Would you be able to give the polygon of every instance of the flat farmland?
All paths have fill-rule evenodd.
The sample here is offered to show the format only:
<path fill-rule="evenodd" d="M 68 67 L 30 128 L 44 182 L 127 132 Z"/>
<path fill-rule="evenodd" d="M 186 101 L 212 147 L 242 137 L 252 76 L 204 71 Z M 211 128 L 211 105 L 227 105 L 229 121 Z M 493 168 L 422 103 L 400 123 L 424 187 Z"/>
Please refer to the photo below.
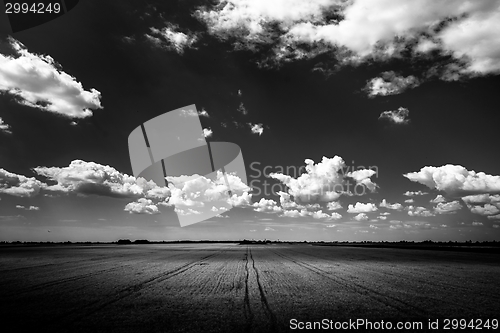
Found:
<path fill-rule="evenodd" d="M 238 244 L 149 244 L 145 245 L 53 246 L 6 246 L 0 248 L 0 313 L 3 327 L 10 327 L 8 331 L 89 332 L 292 332 L 290 321 L 309 322 L 325 319 L 336 321 L 363 319 L 374 321 L 420 321 L 427 325 L 428 319 L 500 319 L 500 255 L 496 253 L 478 253 L 447 251 L 329 246 L 316 246 L 305 244 L 242 245 Z"/>

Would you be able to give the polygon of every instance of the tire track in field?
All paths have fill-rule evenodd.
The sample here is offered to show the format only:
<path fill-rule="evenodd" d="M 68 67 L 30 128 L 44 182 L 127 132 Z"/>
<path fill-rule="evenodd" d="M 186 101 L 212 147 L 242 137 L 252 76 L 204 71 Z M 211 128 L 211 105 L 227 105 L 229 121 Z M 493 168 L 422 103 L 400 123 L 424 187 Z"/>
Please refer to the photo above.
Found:
<path fill-rule="evenodd" d="M 382 273 L 374 269 L 361 265 L 356 265 L 356 269 L 357 268 L 370 272 L 378 274 L 385 274 L 397 279 L 402 279 L 406 281 L 417 282 L 428 285 L 435 288 L 447 288 L 459 289 L 470 293 L 472 289 L 464 287 L 455 285 L 451 286 L 447 284 L 438 282 L 433 282 L 426 280 L 414 277 L 410 278 L 403 275 L 389 272 L 385 271 Z M 291 250 L 291 251 L 302 255 L 306 255 L 314 258 L 326 261 L 331 261 L 331 260 L 313 255 L 308 253 L 302 252 L 295 250 Z M 456 302 L 451 301 L 444 298 L 439 298 L 440 302 L 452 305 L 456 305 Z M 490 294 L 481 293 L 474 291 L 475 295 L 481 295 L 486 297 L 490 297 Z M 475 309 L 475 307 L 471 305 L 467 305 L 463 304 L 462 307 L 464 306 L 470 309 Z M 388 296 L 386 297 L 392 298 Z"/>
<path fill-rule="evenodd" d="M 94 276 L 108 272 L 120 269 L 124 267 L 132 265 L 133 264 L 126 264 L 111 268 L 95 271 L 88 273 L 78 275 L 73 277 L 61 278 L 57 280 L 38 284 L 31 286 L 15 290 L 15 292 L 8 294 L 4 295 L 4 297 L 15 296 L 26 293 L 31 292 L 50 287 L 65 283 L 76 281 Z"/>
<path fill-rule="evenodd" d="M 389 307 L 391 307 L 399 311 L 411 316 L 417 315 L 422 316 L 427 316 L 428 312 L 421 308 L 391 296 L 386 295 L 371 288 L 362 285 L 353 281 L 338 276 L 332 277 L 330 273 L 313 265 L 307 263 L 287 256 L 283 254 L 274 251 L 270 251 L 278 256 L 290 261 L 319 275 L 328 279 L 329 279 L 342 286 L 350 289 L 355 292 L 364 296 L 367 296 Z M 386 301 L 387 298 L 400 304 L 400 306 L 390 303 Z M 365 291 L 367 294 L 360 292 L 360 289 Z"/>
<path fill-rule="evenodd" d="M 438 287 L 459 289 L 465 291 L 472 291 L 468 288 L 463 286 L 457 285 L 450 286 L 449 284 L 437 281 L 431 281 L 418 277 L 411 277 L 411 279 L 403 274 L 399 273 L 395 273 L 387 271 L 381 272 L 377 270 L 372 268 L 367 267 L 364 263 L 360 265 L 356 265 L 356 268 L 379 274 L 383 274 L 391 276 L 398 279 L 410 280 L 413 282 L 417 282 L 429 285 L 433 287 Z M 332 261 L 330 259 L 313 255 L 306 252 L 302 252 L 294 250 L 290 250 L 293 252 L 312 257 L 318 259 L 326 261 Z M 477 295 L 490 296 L 490 294 L 475 292 Z M 433 269 L 438 273 L 442 273 L 442 269 Z M 373 257 L 374 259 L 379 258 L 377 257 Z M 420 270 L 414 269 L 418 271 Z"/>
<path fill-rule="evenodd" d="M 77 281 L 83 279 L 92 277 L 101 274 L 118 270 L 124 267 L 132 266 L 137 264 L 137 262 L 129 262 L 131 263 L 124 264 L 110 268 L 98 270 L 70 277 L 62 278 L 58 279 L 58 280 L 41 283 L 23 288 L 17 289 L 13 292 L 9 294 L 4 295 L 3 297 L 16 296 L 30 292 L 33 292 L 41 289 L 50 287 L 65 283 Z M 80 287 L 72 290 L 79 290 L 87 287 L 85 286 Z M 102 258 L 97 261 L 110 260 L 108 258 Z M 140 263 L 148 261 L 148 259 L 139 261 Z M 90 259 L 93 261 L 89 264 L 95 264 L 94 259 Z M 177 256 L 175 255 L 168 258 L 173 258 Z M 84 267 L 78 267 L 79 270 Z M 85 267 L 85 269 L 89 269 L 89 267 Z M 109 264 L 109 261 L 104 264 Z M 99 263 L 99 266 L 104 263 Z M 48 265 L 54 265 L 53 263 Z M 67 268 L 70 269 L 75 269 L 73 268 Z"/>
<path fill-rule="evenodd" d="M 261 283 L 258 270 L 255 266 L 255 261 L 252 254 L 251 249 L 247 248 L 249 250 L 251 261 L 252 259 L 252 267 L 256 275 L 256 279 L 260 295 L 262 307 L 266 310 L 265 313 L 268 318 L 271 322 L 271 328 L 274 333 L 277 329 L 277 320 L 276 316 L 269 305 L 266 295 Z"/>
<path fill-rule="evenodd" d="M 0 272 L 1 273 L 11 272 L 20 270 L 31 269 L 38 269 L 44 267 L 57 265 L 57 266 L 69 264 L 73 263 L 78 264 L 80 263 L 80 259 L 73 259 L 75 260 L 61 262 L 44 264 L 42 265 L 36 265 L 20 267 L 8 269 L 1 269 Z M 93 263 L 93 262 L 105 260 L 110 258 L 88 258 L 90 259 L 85 259 L 85 261 L 89 261 Z"/>
<path fill-rule="evenodd" d="M 81 307 L 68 312 L 53 320 L 58 326 L 67 327 L 68 322 L 62 322 L 72 315 L 82 312 L 84 314 L 77 315 L 76 318 L 72 318 L 69 324 L 73 324 L 100 311 L 108 306 L 113 304 L 155 284 L 162 282 L 180 274 L 194 267 L 204 260 L 205 260 L 217 255 L 225 250 L 221 250 L 216 253 L 211 254 L 199 259 L 180 266 L 170 271 L 156 275 L 137 284 L 124 288 L 114 294 L 116 295 L 108 297 L 106 301 L 99 300 L 86 304 L 85 307 Z M 87 307 L 93 307 L 90 309 Z"/>
<path fill-rule="evenodd" d="M 245 286 L 244 307 L 244 313 L 246 320 L 245 332 L 251 332 L 253 320 L 254 320 L 254 316 L 252 311 L 251 308 L 249 298 L 249 282 L 248 284 L 250 272 L 249 267 L 249 250 L 248 245 L 246 250 L 245 257 L 245 262 L 246 260 L 245 267 L 246 274 L 245 279 Z"/>

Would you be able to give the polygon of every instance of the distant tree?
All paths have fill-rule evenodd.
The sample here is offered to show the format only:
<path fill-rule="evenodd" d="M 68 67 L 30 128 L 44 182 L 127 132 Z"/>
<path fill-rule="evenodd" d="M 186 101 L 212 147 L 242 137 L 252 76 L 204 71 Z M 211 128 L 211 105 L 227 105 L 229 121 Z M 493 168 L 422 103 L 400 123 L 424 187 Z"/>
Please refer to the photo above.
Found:
<path fill-rule="evenodd" d="M 132 242 L 128 239 L 121 239 L 117 241 L 117 244 L 132 244 Z"/>

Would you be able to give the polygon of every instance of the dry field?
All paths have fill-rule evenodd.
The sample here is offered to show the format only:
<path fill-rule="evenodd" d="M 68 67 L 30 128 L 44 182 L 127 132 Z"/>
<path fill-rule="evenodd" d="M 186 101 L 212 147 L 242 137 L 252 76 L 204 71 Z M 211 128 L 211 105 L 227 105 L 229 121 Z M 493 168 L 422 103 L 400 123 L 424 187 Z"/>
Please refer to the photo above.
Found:
<path fill-rule="evenodd" d="M 337 321 L 362 318 L 393 321 L 420 320 L 427 323 L 428 318 L 489 319 L 500 317 L 500 254 L 440 251 L 278 244 L 266 245 L 210 244 L 145 245 L 59 246 L 13 246 L 0 248 L 0 312 L 3 327 L 11 327 L 13 332 L 27 331 L 68 332 L 243 332 L 290 331 L 290 320 L 307 321 L 330 319 Z"/>

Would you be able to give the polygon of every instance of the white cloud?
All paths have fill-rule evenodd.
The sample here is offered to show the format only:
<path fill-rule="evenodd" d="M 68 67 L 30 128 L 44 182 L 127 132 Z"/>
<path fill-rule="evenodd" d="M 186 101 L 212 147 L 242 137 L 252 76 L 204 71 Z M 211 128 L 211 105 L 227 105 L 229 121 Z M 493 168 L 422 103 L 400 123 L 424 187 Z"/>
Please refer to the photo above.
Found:
<path fill-rule="evenodd" d="M 253 206 L 255 211 L 269 213 L 279 213 L 283 211 L 282 207 L 278 206 L 277 202 L 271 199 L 269 199 L 261 198 L 259 202 L 255 202 L 252 206 Z"/>
<path fill-rule="evenodd" d="M 462 198 L 463 201 L 468 205 L 477 205 L 489 203 L 491 204 L 496 203 L 500 203 L 500 195 L 497 195 L 481 194 L 479 195 L 471 195 L 463 197 Z"/>
<path fill-rule="evenodd" d="M 411 121 L 408 118 L 409 114 L 409 110 L 405 108 L 399 106 L 398 110 L 386 111 L 382 112 L 379 117 L 379 119 L 386 119 L 395 124 L 404 125 L 402 124 L 407 124 Z"/>
<path fill-rule="evenodd" d="M 368 93 L 369 97 L 381 96 L 394 95 L 399 94 L 403 92 L 407 89 L 417 87 L 420 83 L 417 77 L 411 75 L 407 77 L 400 76 L 393 71 L 389 71 L 381 73 L 381 77 L 377 77 L 372 79 L 367 82 L 365 89 Z"/>
<path fill-rule="evenodd" d="M 201 111 L 198 112 L 198 115 L 204 117 L 208 117 L 206 118 L 210 117 L 207 111 L 203 108 L 202 107 Z"/>
<path fill-rule="evenodd" d="M 203 136 L 206 138 L 208 138 L 212 136 L 213 132 L 210 128 L 203 128 Z"/>
<path fill-rule="evenodd" d="M 171 196 L 165 204 L 170 205 L 175 205 L 179 210 L 196 207 L 204 207 L 207 203 L 210 206 L 224 207 L 228 205 L 235 206 L 247 206 L 251 205 L 251 201 L 252 195 L 248 193 L 251 189 L 246 185 L 242 181 L 239 177 L 229 173 L 224 176 L 223 172 L 218 171 L 214 180 L 201 176 L 195 175 L 191 176 L 167 177 L 169 184 L 169 188 L 171 192 Z M 231 191 L 231 197 L 228 196 L 229 191 Z"/>
<path fill-rule="evenodd" d="M 331 201 L 333 202 L 328 202 L 327 205 L 327 209 L 329 210 L 333 210 L 331 211 L 341 209 L 342 207 L 340 203 L 335 201 Z"/>
<path fill-rule="evenodd" d="M 184 49 L 188 48 L 192 48 L 194 43 L 198 40 L 197 35 L 190 32 L 185 33 L 178 31 L 178 26 L 172 24 L 168 24 L 167 26 L 161 29 L 150 28 L 151 35 L 145 34 L 146 38 L 156 46 L 172 50 L 180 54 L 184 54 Z"/>
<path fill-rule="evenodd" d="M 427 209 L 423 207 L 422 207 L 409 206 L 405 208 L 408 210 L 408 215 L 411 216 L 428 217 L 435 216 L 434 214 Z"/>
<path fill-rule="evenodd" d="M 341 157 L 336 156 L 332 158 L 323 157 L 321 162 L 315 164 L 313 160 L 309 159 L 305 160 L 306 167 L 305 168 L 306 172 L 296 178 L 280 173 L 271 173 L 269 176 L 278 180 L 282 183 L 287 186 L 289 195 L 293 196 L 295 202 L 300 203 L 305 202 L 318 201 L 329 202 L 337 200 L 341 194 L 346 193 L 345 189 L 347 181 L 342 172 L 345 167 L 345 162 Z M 357 174 L 356 176 L 360 176 L 361 182 L 366 183 L 366 179 Z"/>
<path fill-rule="evenodd" d="M 419 190 L 420 191 L 408 191 L 403 194 L 403 195 L 412 197 L 413 196 L 419 196 L 428 194 L 427 192 L 423 192 Z"/>
<path fill-rule="evenodd" d="M 49 191 L 84 194 L 88 195 L 92 194 L 104 196 L 130 198 L 137 198 L 142 197 L 164 199 L 170 195 L 170 191 L 166 188 L 161 188 L 152 181 L 147 181 L 142 177 L 137 178 L 121 173 L 112 167 L 92 162 L 87 162 L 80 160 L 73 160 L 68 167 L 37 167 L 32 169 L 38 174 L 58 183 L 54 185 L 43 185 L 44 190 Z"/>
<path fill-rule="evenodd" d="M 348 205 L 347 213 L 362 213 L 373 212 L 378 210 L 375 204 L 371 203 L 366 203 L 366 204 L 358 202 L 354 205 L 350 204 L 351 205 Z"/>
<path fill-rule="evenodd" d="M 336 212 L 332 212 L 329 218 L 327 219 L 333 220 L 337 220 L 342 218 L 342 215 Z"/>
<path fill-rule="evenodd" d="M 408 199 L 403 201 L 406 203 L 414 203 L 414 199 Z"/>
<path fill-rule="evenodd" d="M 92 109 L 102 109 L 100 100 L 101 96 L 100 92 L 94 89 L 88 91 L 84 90 L 82 84 L 73 77 L 62 71 L 60 66 L 50 56 L 38 55 L 31 53 L 18 41 L 8 36 L 8 42 L 12 50 L 13 55 L 4 55 L 0 53 L 0 90 L 15 96 L 18 103 L 31 107 L 73 118 L 83 118 L 92 116 Z"/>
<path fill-rule="evenodd" d="M 12 130 L 11 132 L 10 127 L 11 129 L 10 125 L 6 124 L 2 118 L 0 116 L 0 132 L 2 132 L 8 134 L 12 134 Z"/>
<path fill-rule="evenodd" d="M 133 202 L 126 205 L 124 209 L 126 211 L 127 211 L 132 214 L 132 213 L 139 214 L 158 214 L 160 213 L 157 206 L 155 204 L 154 205 L 152 200 L 143 198 L 138 198 L 137 202 Z"/>
<path fill-rule="evenodd" d="M 245 107 L 243 103 L 244 102 L 241 102 L 237 109 L 238 112 L 244 115 L 247 115 L 248 114 L 248 110 Z"/>
<path fill-rule="evenodd" d="M 16 205 L 16 208 L 19 209 L 31 211 L 36 211 L 40 209 L 39 207 L 35 206 L 31 206 L 27 207 L 20 205 Z"/>
<path fill-rule="evenodd" d="M 274 231 L 276 230 L 270 227 L 267 227 L 266 226 L 265 231 Z"/>
<path fill-rule="evenodd" d="M 436 198 L 435 198 L 431 200 L 430 201 L 430 202 L 435 203 L 441 203 L 446 201 L 446 199 L 441 195 L 437 195 Z"/>
<path fill-rule="evenodd" d="M 0 168 L 0 193 L 2 193 L 20 197 L 32 197 L 37 195 L 44 184 L 33 177 L 29 178 L 22 175 L 11 173 L 5 170 Z"/>
<path fill-rule="evenodd" d="M 418 172 L 409 173 L 404 175 L 409 180 L 423 184 L 432 189 L 436 189 L 444 192 L 450 195 L 465 195 L 491 193 L 496 193 L 500 192 L 500 176 L 494 176 L 486 174 L 482 172 L 469 171 L 462 166 L 449 164 L 439 167 L 425 166 Z"/>
<path fill-rule="evenodd" d="M 500 209 L 497 206 L 489 204 L 485 204 L 484 206 L 473 206 L 470 208 L 471 212 L 477 214 L 485 216 L 491 215 L 495 215 L 499 213 L 500 213 Z"/>
<path fill-rule="evenodd" d="M 379 206 L 379 207 L 383 207 L 389 209 L 395 210 L 399 210 L 403 209 L 403 206 L 399 203 L 397 203 L 391 204 L 386 201 L 386 199 L 383 199 Z"/>
<path fill-rule="evenodd" d="M 352 218 L 355 220 L 360 221 L 364 221 L 368 220 L 368 216 L 367 215 L 363 213 L 360 213 Z"/>
<path fill-rule="evenodd" d="M 376 174 L 376 171 L 371 169 L 360 169 L 346 174 L 347 177 L 350 177 L 356 180 L 357 184 L 362 184 L 366 186 L 369 190 L 373 192 L 376 189 L 377 185 L 371 181 L 370 177 L 371 177 Z"/>
<path fill-rule="evenodd" d="M 438 203 L 434 210 L 436 212 L 440 214 L 454 213 L 462 208 L 462 205 L 458 202 L 460 201 L 453 201 L 451 202 L 446 202 L 448 203 L 440 202 Z"/>
<path fill-rule="evenodd" d="M 481 222 L 472 222 L 472 226 L 483 226 L 483 223 Z"/>
<path fill-rule="evenodd" d="M 174 210 L 177 214 L 186 216 L 187 215 L 199 215 L 203 213 L 199 211 L 192 208 L 183 208 L 185 209 L 177 208 L 177 206 Z"/>
<path fill-rule="evenodd" d="M 257 124 L 253 124 L 253 125 L 249 123 L 250 129 L 251 127 L 251 132 L 254 134 L 259 134 L 259 136 L 262 135 L 264 128 L 263 129 L 263 124 L 259 123 Z"/>
<path fill-rule="evenodd" d="M 488 219 L 493 220 L 500 220 L 500 214 L 496 215 L 493 215 L 487 216 Z"/>
<path fill-rule="evenodd" d="M 311 1 L 289 0 L 268 1 L 264 0 L 220 0 L 212 7 L 202 7 L 194 14 L 207 25 L 210 33 L 224 39 L 234 38 L 236 47 L 256 50 L 262 44 L 274 44 L 275 62 L 312 57 L 329 51 L 338 59 L 340 64 L 360 62 L 373 59 L 384 60 L 401 57 L 403 51 L 411 50 L 414 57 L 429 56 L 428 52 L 435 49 L 442 55 L 451 55 L 454 60 L 449 68 L 457 67 L 453 75 L 449 75 L 450 69 L 445 67 L 445 73 L 437 71 L 436 75 L 444 79 L 456 78 L 461 75 L 476 75 L 495 74 L 500 72 L 500 3 L 495 0 L 472 1 L 464 0 L 447 1 L 415 0 L 394 1 L 390 0 L 354 0 L 350 1 L 330 0 L 315 0 Z M 435 71 L 443 66 L 432 64 L 430 68 Z"/>
<path fill-rule="evenodd" d="M 380 215 L 382 216 L 378 216 L 377 219 L 384 220 L 388 219 L 387 218 L 387 216 L 386 216 Z"/>
<path fill-rule="evenodd" d="M 331 225 L 327 225 L 324 227 L 330 228 L 334 228 L 338 226 L 334 224 L 329 224 Z"/>

